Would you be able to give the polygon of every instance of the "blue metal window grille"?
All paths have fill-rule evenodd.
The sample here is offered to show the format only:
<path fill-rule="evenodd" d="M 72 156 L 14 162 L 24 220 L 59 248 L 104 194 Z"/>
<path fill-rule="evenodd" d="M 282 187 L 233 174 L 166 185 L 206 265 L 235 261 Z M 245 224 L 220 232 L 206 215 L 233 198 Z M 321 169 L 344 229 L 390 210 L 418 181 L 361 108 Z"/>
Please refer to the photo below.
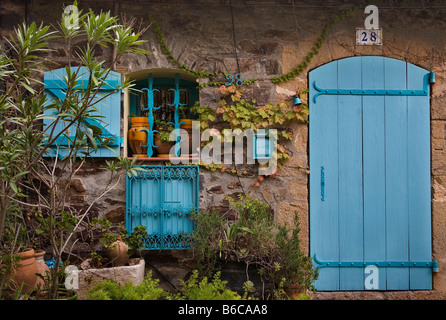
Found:
<path fill-rule="evenodd" d="M 152 74 L 149 74 L 148 80 L 138 81 L 136 84 L 141 91 L 147 94 L 147 101 L 145 106 L 138 110 L 138 98 L 136 95 L 132 95 L 131 100 L 130 112 L 135 114 L 142 113 L 148 117 L 149 129 L 142 129 L 147 132 L 148 139 L 146 147 L 147 147 L 147 155 L 149 158 L 154 156 L 155 154 L 156 147 L 153 140 L 154 136 L 158 131 L 154 129 L 155 119 L 164 120 L 159 117 L 159 112 L 164 111 L 169 112 L 169 110 L 163 110 L 163 106 L 155 105 L 155 94 L 161 94 L 159 87 L 169 87 L 168 91 L 173 94 L 173 99 L 172 103 L 166 103 L 164 108 L 173 110 L 173 117 L 172 121 L 167 121 L 174 126 L 176 133 L 175 155 L 180 156 L 180 146 L 181 138 L 179 131 L 181 125 L 180 118 L 180 107 L 187 106 L 191 107 L 196 100 L 198 100 L 198 93 L 196 89 L 196 83 L 180 79 L 180 75 L 177 73 L 173 79 L 167 78 L 154 78 Z M 185 103 L 181 103 L 180 95 L 187 92 L 188 101 Z"/>
<path fill-rule="evenodd" d="M 148 236 L 144 241 L 146 250 L 171 249 L 185 249 L 190 248 L 190 234 L 194 231 L 195 225 L 190 216 L 194 212 L 199 212 L 199 166 L 140 166 L 146 170 L 139 172 L 131 177 L 127 176 L 127 216 L 126 223 L 129 234 L 138 224 L 147 227 Z"/>

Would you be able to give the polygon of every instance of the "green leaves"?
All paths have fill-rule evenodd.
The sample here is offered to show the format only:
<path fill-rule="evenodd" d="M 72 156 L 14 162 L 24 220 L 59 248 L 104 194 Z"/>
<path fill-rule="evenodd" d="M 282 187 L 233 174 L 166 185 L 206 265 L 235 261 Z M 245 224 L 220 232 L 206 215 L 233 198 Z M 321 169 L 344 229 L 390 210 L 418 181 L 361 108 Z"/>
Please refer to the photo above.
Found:
<path fill-rule="evenodd" d="M 133 52 L 139 54 L 148 55 L 152 53 L 140 47 L 142 44 L 148 42 L 145 40 L 139 40 L 140 34 L 135 34 L 132 28 L 123 26 L 124 25 L 118 25 L 114 30 L 114 34 L 113 45 L 117 48 L 117 52 L 118 56 L 122 55 L 127 52 Z"/>
<path fill-rule="evenodd" d="M 65 8 L 64 13 L 63 11 L 61 22 L 58 23 L 60 31 L 64 39 L 71 39 L 81 34 L 80 27 L 82 22 L 85 17 L 85 15 L 82 16 L 82 11 L 79 11 L 77 7 L 77 1 L 74 1 L 73 6 Z M 66 11 L 71 8 L 71 12 Z"/>
<path fill-rule="evenodd" d="M 96 14 L 91 10 L 85 14 L 78 10 L 76 0 L 71 7 L 67 7 L 54 31 L 48 26 L 34 23 L 18 25 L 7 41 L 6 51 L 0 52 L 0 77 L 8 77 L 8 87 L 0 97 L 0 182 L 2 182 L 0 213 L 0 242 L 2 238 L 7 214 L 14 205 L 35 206 L 35 203 L 25 203 L 16 198 L 33 191 L 38 199 L 38 204 L 52 217 L 40 223 L 52 226 L 57 224 L 67 232 L 71 232 L 74 221 L 71 214 L 66 212 L 64 189 L 59 186 L 60 174 L 72 170 L 67 176 L 72 177 L 91 153 L 101 147 L 107 147 L 115 137 L 104 136 L 102 117 L 98 114 L 96 106 L 114 92 L 104 94 L 101 89 L 105 84 L 112 69 L 103 67 L 104 61 L 97 60 L 94 50 L 96 46 L 115 46 L 117 55 L 116 60 L 125 53 L 149 54 L 140 46 L 145 42 L 131 28 L 121 25 L 116 17 L 111 16 L 110 12 L 103 12 Z M 43 54 L 50 51 L 49 40 L 57 37 L 64 38 L 68 55 L 66 63 L 66 75 L 62 78 L 66 87 L 58 97 L 50 101 L 44 93 L 43 84 L 33 76 L 37 70 L 45 70 L 43 63 L 47 61 Z M 78 36 L 86 36 L 87 46 L 76 50 L 78 59 L 88 72 L 88 76 L 82 78 L 82 86 L 79 86 L 80 68 L 71 68 L 71 41 Z M 46 159 L 44 156 L 53 142 L 62 140 L 67 151 L 65 159 Z M 108 168 L 113 173 L 120 169 L 125 169 L 130 176 L 144 169 L 135 167 L 130 161 L 119 160 L 115 162 L 107 162 Z M 64 241 L 63 237 L 53 233 L 51 237 L 53 244 Z M 41 181 L 48 190 L 42 193 L 34 181 Z M 42 119 L 53 119 L 43 130 Z M 127 80 L 122 86 L 117 86 L 116 91 L 131 85 Z M 62 166 L 62 170 L 52 168 L 58 163 Z M 54 130 L 61 125 L 65 126 L 65 130 Z M 45 231 L 51 232 L 51 227 Z"/>
<path fill-rule="evenodd" d="M 85 15 L 81 22 L 88 42 L 92 47 L 96 45 L 105 46 L 113 41 L 112 36 L 112 32 L 117 26 L 117 19 L 111 16 L 110 12 L 101 12 L 98 16 L 90 9 L 89 13 Z"/>

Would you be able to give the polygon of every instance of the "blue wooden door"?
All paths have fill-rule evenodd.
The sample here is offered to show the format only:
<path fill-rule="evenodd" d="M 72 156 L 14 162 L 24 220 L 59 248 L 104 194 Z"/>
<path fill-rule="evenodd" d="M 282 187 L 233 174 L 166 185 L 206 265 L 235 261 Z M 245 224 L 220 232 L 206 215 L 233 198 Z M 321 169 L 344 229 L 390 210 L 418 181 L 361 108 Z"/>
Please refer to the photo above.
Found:
<path fill-rule="evenodd" d="M 337 60 L 317 68 L 309 73 L 310 124 L 309 129 L 310 198 L 310 253 L 319 269 L 319 278 L 315 283 L 317 290 L 367 290 L 368 274 L 364 267 L 372 265 L 376 267 L 372 289 L 383 290 L 411 290 L 432 288 L 431 210 L 430 179 L 430 119 L 429 84 L 432 74 L 428 71 L 403 61 L 377 56 L 365 56 Z"/>
<path fill-rule="evenodd" d="M 142 166 L 146 171 L 138 171 L 137 175 L 127 177 L 127 229 L 130 233 L 137 225 L 144 225 L 149 236 L 144 240 L 146 245 L 145 249 L 182 249 L 191 247 L 188 235 L 194 231 L 194 223 L 190 216 L 192 212 L 198 213 L 199 185 L 198 179 L 199 173 L 198 166 Z"/>
<path fill-rule="evenodd" d="M 100 118 L 86 120 L 91 124 L 101 129 L 103 138 L 110 138 L 112 142 L 106 147 L 98 148 L 97 152 L 91 152 L 89 156 L 96 157 L 116 157 L 120 152 L 120 148 L 121 140 L 120 136 L 121 120 L 121 91 L 117 90 L 121 81 L 121 75 L 116 72 L 110 71 L 105 79 L 99 79 L 99 81 L 104 81 L 100 89 L 92 91 L 91 109 L 93 114 L 99 115 Z M 48 98 L 48 105 L 54 102 L 63 104 L 65 97 L 65 93 L 67 88 L 66 79 L 67 76 L 65 68 L 61 68 L 50 71 L 44 73 L 45 92 Z M 68 123 L 61 120 L 57 123 L 52 137 L 62 131 L 66 131 L 59 138 L 48 153 L 49 156 L 60 156 L 62 158 L 70 153 L 70 149 L 75 137 L 75 126 L 71 126 L 70 130 L 65 130 Z M 77 82 L 75 88 L 81 96 L 83 90 L 88 84 L 90 76 L 89 70 L 84 67 L 72 67 L 71 72 L 77 72 Z M 45 114 L 50 116 L 57 113 L 57 109 L 46 109 Z M 54 119 L 44 119 L 45 127 L 50 126 Z"/>

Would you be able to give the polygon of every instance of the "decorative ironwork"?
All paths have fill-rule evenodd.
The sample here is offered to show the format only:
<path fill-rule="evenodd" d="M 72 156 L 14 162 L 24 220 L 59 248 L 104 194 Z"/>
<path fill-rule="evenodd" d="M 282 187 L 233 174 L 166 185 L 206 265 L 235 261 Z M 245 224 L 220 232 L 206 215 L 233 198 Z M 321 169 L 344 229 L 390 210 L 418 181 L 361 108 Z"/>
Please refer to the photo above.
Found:
<path fill-rule="evenodd" d="M 313 97 L 315 103 L 318 96 L 322 95 L 371 95 L 378 96 L 376 95 L 385 96 L 387 95 L 392 96 L 427 96 L 429 92 L 428 88 L 429 84 L 435 82 L 435 74 L 431 72 L 424 77 L 423 84 L 423 89 L 414 90 L 410 89 L 394 90 L 396 89 L 324 89 L 319 87 L 316 83 L 316 81 L 313 82 L 313 85 L 317 92 Z"/>
<path fill-rule="evenodd" d="M 140 166 L 145 170 L 138 170 L 135 175 L 127 178 L 127 229 L 130 233 L 134 227 L 140 224 L 146 226 L 149 235 L 144 241 L 147 250 L 160 249 L 185 249 L 190 247 L 190 235 L 196 226 L 189 216 L 194 212 L 198 212 L 199 196 L 198 188 L 199 184 L 198 178 L 199 172 L 198 166 Z"/>
<path fill-rule="evenodd" d="M 343 261 L 339 262 L 337 261 L 327 262 L 323 262 L 317 259 L 316 254 L 314 254 L 314 261 L 318 264 L 316 268 L 333 267 L 365 267 L 369 266 L 386 267 L 393 267 L 391 268 L 399 267 L 408 268 L 406 267 L 415 268 L 432 268 L 434 272 L 438 272 L 438 263 L 435 259 L 435 261 L 366 261 L 360 262 L 362 261 L 348 262 Z"/>

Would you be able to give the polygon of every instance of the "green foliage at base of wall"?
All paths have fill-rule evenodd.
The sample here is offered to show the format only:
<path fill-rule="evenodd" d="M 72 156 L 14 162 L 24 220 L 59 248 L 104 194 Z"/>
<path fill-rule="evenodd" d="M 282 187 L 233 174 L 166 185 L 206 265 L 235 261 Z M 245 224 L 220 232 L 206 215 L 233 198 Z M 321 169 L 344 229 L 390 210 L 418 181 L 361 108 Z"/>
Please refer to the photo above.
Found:
<path fill-rule="evenodd" d="M 255 266 L 266 288 L 272 293 L 282 285 L 286 287 L 295 286 L 299 291 L 314 290 L 313 283 L 318 277 L 317 269 L 313 267 L 311 258 L 307 256 L 300 247 L 298 216 L 296 212 L 293 225 L 281 225 L 274 220 L 274 216 L 270 207 L 257 199 L 253 200 L 248 196 L 240 196 L 238 201 L 228 198 L 237 215 L 237 220 L 229 221 L 221 217 L 218 212 L 202 212 L 191 217 L 197 224 L 195 231 L 192 235 L 194 248 L 201 253 L 198 263 L 198 270 L 205 275 L 210 275 L 215 273 L 218 267 L 218 262 L 227 261 L 234 261 L 243 262 L 247 265 Z"/>

